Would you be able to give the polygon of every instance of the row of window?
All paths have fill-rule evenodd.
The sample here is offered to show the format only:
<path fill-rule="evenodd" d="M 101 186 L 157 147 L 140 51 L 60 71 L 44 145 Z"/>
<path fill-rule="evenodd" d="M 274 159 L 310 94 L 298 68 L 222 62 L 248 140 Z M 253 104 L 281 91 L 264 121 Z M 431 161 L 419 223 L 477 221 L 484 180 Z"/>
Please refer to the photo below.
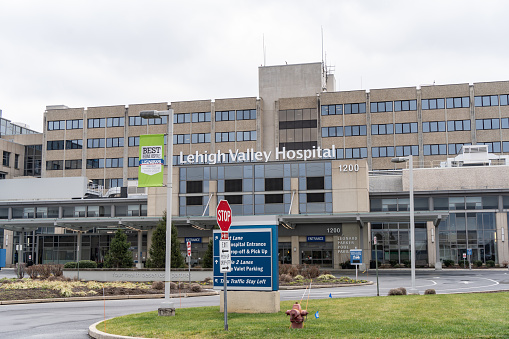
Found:
<path fill-rule="evenodd" d="M 5 167 L 10 167 L 10 160 L 11 152 L 5 151 L 3 151 L 2 164 Z M 19 169 L 19 154 L 15 154 L 14 161 L 14 167 L 15 169 Z M 5 176 L 4 177 L 5 179 Z"/>
<path fill-rule="evenodd" d="M 110 118 L 94 118 L 88 119 L 88 128 L 113 127 L 124 127 L 124 117 L 112 117 Z M 66 130 L 79 129 L 83 129 L 83 119 L 75 119 L 73 120 L 62 120 L 48 121 L 47 126 L 47 130 L 61 130 L 68 129 Z"/>
<path fill-rule="evenodd" d="M 210 122 L 211 120 L 211 113 L 209 112 L 198 112 L 196 113 L 180 113 L 174 114 L 173 119 L 174 124 L 178 124 L 194 122 Z"/>
<path fill-rule="evenodd" d="M 351 103 L 353 104 L 321 105 L 321 116 L 328 115 L 357 114 L 366 113 L 366 103 Z"/>
<path fill-rule="evenodd" d="M 467 210 L 490 209 L 499 209 L 499 204 L 498 196 L 469 197 L 462 196 L 460 197 L 433 197 L 433 210 Z M 370 209 L 372 212 L 383 211 L 409 211 L 410 207 L 408 198 L 386 198 L 380 199 L 370 199 Z M 416 197 L 414 203 L 414 209 L 418 211 L 423 211 L 430 210 L 429 199 Z M 503 208 L 509 208 L 509 196 L 503 196 Z"/>
<path fill-rule="evenodd" d="M 236 110 L 224 111 L 216 111 L 215 114 L 215 121 L 224 121 L 245 120 L 255 120 L 256 118 L 256 109 L 251 109 L 249 110 L 240 110 L 234 111 Z"/>
<path fill-rule="evenodd" d="M 499 105 L 499 96 L 497 95 L 487 95 L 485 96 L 475 96 L 474 99 L 474 103 L 476 107 L 497 106 Z M 505 94 L 506 95 L 500 95 L 500 106 L 504 106 L 509 105 L 509 95 Z"/>
<path fill-rule="evenodd" d="M 38 207 L 12 207 L 12 219 L 51 218 L 59 218 L 61 213 L 62 218 L 75 217 L 101 217 L 124 216 L 147 216 L 147 204 L 131 204 L 129 205 L 114 205 L 114 215 L 112 215 L 112 205 L 81 206 L 61 206 L 62 212 L 58 206 Z M 0 208 L 0 219 L 8 219 L 9 208 Z M 110 186 L 113 187 L 120 187 L 118 186 Z"/>

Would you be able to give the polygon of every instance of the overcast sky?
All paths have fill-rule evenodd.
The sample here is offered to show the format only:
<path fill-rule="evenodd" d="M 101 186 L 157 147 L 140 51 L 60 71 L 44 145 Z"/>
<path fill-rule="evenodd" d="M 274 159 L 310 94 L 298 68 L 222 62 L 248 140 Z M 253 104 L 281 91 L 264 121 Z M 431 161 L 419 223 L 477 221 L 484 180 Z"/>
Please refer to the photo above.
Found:
<path fill-rule="evenodd" d="M 322 60 L 322 31 L 327 64 L 335 67 L 336 89 L 349 90 L 459 83 L 509 80 L 509 1 L 338 1 L 264 1 L 170 1 L 90 0 L 84 1 L 54 0 L 0 0 L 0 108 L 5 119 L 29 124 L 31 128 L 42 131 L 42 117 L 46 106 L 62 104 L 71 107 L 86 107 L 254 96 L 258 94 L 258 67 L 264 63 L 263 41 L 265 45 L 265 66 L 317 62 Z"/>

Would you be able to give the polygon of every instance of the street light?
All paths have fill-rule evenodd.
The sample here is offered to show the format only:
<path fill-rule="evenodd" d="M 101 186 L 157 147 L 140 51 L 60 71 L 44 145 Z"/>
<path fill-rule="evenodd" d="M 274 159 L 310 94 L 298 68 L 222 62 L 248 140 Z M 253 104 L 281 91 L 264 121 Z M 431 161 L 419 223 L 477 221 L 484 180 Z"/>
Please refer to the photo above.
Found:
<path fill-rule="evenodd" d="M 170 301 L 171 264 L 171 229 L 172 207 L 172 180 L 173 158 L 173 110 L 171 109 L 167 111 L 148 110 L 148 111 L 140 111 L 140 117 L 145 119 L 158 118 L 164 116 L 168 116 L 167 149 L 167 162 L 168 166 L 167 177 L 167 197 L 166 220 L 166 226 L 165 271 L 165 294 L 163 303 L 161 308 L 158 309 L 158 315 L 174 315 L 175 310 L 174 303 Z"/>
<path fill-rule="evenodd" d="M 398 163 L 407 162 L 408 160 L 409 166 L 409 182 L 410 204 L 410 235 L 411 257 L 411 293 L 418 293 L 415 286 L 415 240 L 414 207 L 414 198 L 413 175 L 413 159 L 412 155 L 405 157 L 400 157 L 392 158 L 390 162 Z"/>

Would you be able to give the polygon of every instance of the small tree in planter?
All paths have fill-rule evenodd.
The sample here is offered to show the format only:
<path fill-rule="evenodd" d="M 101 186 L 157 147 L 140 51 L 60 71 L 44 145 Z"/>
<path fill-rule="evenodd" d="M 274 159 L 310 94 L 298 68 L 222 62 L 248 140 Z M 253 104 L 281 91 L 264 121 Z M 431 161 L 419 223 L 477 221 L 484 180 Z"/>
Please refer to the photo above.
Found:
<path fill-rule="evenodd" d="M 212 238 L 209 242 L 208 247 L 203 259 L 203 267 L 206 268 L 212 268 L 213 266 L 213 241 Z"/>
<path fill-rule="evenodd" d="M 147 268 L 165 268 L 166 238 L 166 213 L 158 223 L 153 235 L 151 248 L 149 250 L 149 256 L 146 263 Z M 177 229 L 174 225 L 172 225 L 171 232 L 171 267 L 174 268 L 184 267 L 184 259 L 180 250 L 180 246 Z"/>
<path fill-rule="evenodd" d="M 112 240 L 110 244 L 110 248 L 108 252 L 105 257 L 104 266 L 107 268 L 131 268 L 134 263 L 131 251 L 129 249 L 131 245 L 127 240 L 127 237 L 123 230 L 119 229 L 115 232 L 115 236 Z"/>

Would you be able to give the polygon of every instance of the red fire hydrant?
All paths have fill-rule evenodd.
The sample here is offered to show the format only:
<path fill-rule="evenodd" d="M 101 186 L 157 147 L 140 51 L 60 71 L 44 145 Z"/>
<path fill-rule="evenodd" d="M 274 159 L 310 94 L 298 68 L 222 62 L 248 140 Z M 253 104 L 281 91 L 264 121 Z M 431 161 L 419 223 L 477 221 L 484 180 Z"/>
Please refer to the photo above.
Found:
<path fill-rule="evenodd" d="M 285 314 L 290 315 L 291 327 L 292 328 L 303 328 L 304 317 L 308 315 L 307 311 L 301 309 L 301 305 L 297 302 L 296 302 L 291 310 L 287 310 Z"/>

